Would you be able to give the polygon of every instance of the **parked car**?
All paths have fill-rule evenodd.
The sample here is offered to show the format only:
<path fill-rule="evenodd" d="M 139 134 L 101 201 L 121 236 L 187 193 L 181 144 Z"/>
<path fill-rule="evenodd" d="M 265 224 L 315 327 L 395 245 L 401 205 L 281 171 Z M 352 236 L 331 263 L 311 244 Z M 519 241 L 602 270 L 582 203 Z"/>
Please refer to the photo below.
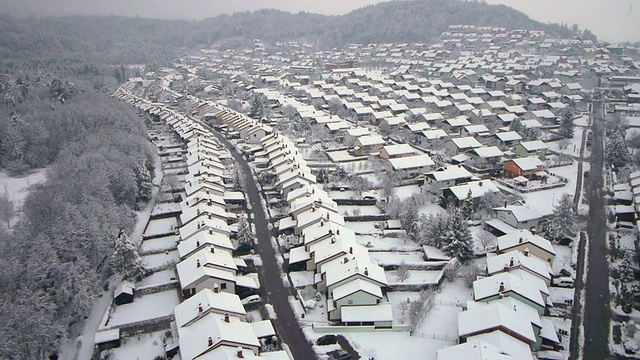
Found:
<path fill-rule="evenodd" d="M 258 295 L 251 295 L 241 300 L 242 304 L 246 306 L 247 305 L 249 305 L 259 303 L 262 301 L 261 297 Z"/>
<path fill-rule="evenodd" d="M 337 343 L 337 339 L 336 335 L 330 334 L 326 335 L 324 335 L 317 339 L 316 344 L 319 345 L 328 345 L 335 344 Z"/>
<path fill-rule="evenodd" d="M 568 277 L 560 277 L 553 279 L 553 283 L 555 286 L 562 287 L 573 287 L 574 285 L 574 281 L 572 278 Z"/>
<path fill-rule="evenodd" d="M 335 350 L 328 353 L 326 354 L 330 356 L 330 359 L 344 360 L 348 360 L 351 359 L 351 355 L 347 352 L 341 349 L 339 350 Z"/>
<path fill-rule="evenodd" d="M 239 297 L 241 299 L 243 299 L 256 294 L 256 292 L 254 289 L 244 288 L 241 290 L 237 290 L 236 293 Z"/>

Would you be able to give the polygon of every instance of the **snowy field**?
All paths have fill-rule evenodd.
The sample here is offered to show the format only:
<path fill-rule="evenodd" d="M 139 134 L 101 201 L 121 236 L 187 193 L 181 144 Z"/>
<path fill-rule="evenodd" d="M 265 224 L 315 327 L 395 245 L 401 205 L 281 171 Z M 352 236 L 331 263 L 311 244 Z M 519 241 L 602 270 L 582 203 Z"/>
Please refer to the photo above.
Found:
<path fill-rule="evenodd" d="M 407 264 L 424 264 L 424 254 L 422 251 L 406 252 L 374 252 L 370 251 L 369 254 L 371 261 L 376 263 L 382 266 L 385 265 L 400 265 L 403 261 Z"/>
<path fill-rule="evenodd" d="M 150 287 L 162 285 L 169 283 L 173 281 L 176 281 L 177 277 L 175 269 L 169 269 L 156 272 L 146 277 L 136 284 L 136 286 L 138 289 L 146 287 Z"/>
<path fill-rule="evenodd" d="M 11 177 L 4 171 L 0 171 L 0 193 L 6 193 L 15 206 L 16 210 L 21 207 L 31 187 L 31 186 L 46 182 L 46 169 L 38 169 L 23 177 Z"/>
<path fill-rule="evenodd" d="M 314 279 L 315 271 L 296 271 L 294 272 L 290 272 L 289 275 L 293 283 L 292 285 L 297 288 L 312 285 L 314 284 Z"/>
<path fill-rule="evenodd" d="M 176 249 L 177 243 L 176 245 L 177 238 L 176 234 L 175 235 L 167 236 L 163 237 L 144 240 L 140 248 L 140 252 L 144 253 L 161 251 L 168 250 L 172 250 Z"/>
<path fill-rule="evenodd" d="M 169 203 L 159 203 L 155 205 L 151 214 L 153 215 L 164 214 L 174 212 L 179 212 L 181 211 L 181 207 L 180 203 L 171 202 Z"/>
<path fill-rule="evenodd" d="M 423 285 L 436 284 L 439 278 L 441 277 L 442 271 L 436 270 L 408 270 L 409 277 L 401 282 L 397 275 L 397 271 L 393 270 L 391 271 L 385 271 L 386 276 L 388 281 L 390 285 Z"/>
<path fill-rule="evenodd" d="M 346 222 L 345 226 L 352 230 L 357 234 L 380 234 L 381 230 L 376 228 L 375 225 L 376 222 L 370 221 L 365 222 Z"/>
<path fill-rule="evenodd" d="M 152 255 L 146 255 L 141 257 L 144 263 L 146 269 L 154 269 L 170 263 L 175 264 L 179 263 L 179 255 L 177 250 L 173 251 L 169 251 L 168 253 L 163 253 Z"/>
<path fill-rule="evenodd" d="M 163 338 L 165 335 L 165 330 L 148 334 L 142 334 L 135 337 L 130 337 L 123 339 L 120 347 L 100 353 L 105 357 L 107 353 L 110 360 L 152 359 L 159 358 L 164 358 L 164 351 Z"/>
<path fill-rule="evenodd" d="M 357 235 L 356 238 L 357 243 L 366 247 L 378 250 L 392 250 L 412 251 L 419 250 L 419 247 L 412 241 L 406 240 L 405 238 L 395 237 L 382 237 L 375 235 Z"/>
<path fill-rule="evenodd" d="M 173 314 L 174 307 L 179 304 L 178 294 L 176 290 L 172 290 L 146 295 L 135 299 L 133 303 L 113 307 L 107 323 L 102 323 L 101 328 L 110 328 L 119 326 L 162 317 Z"/>
<path fill-rule="evenodd" d="M 340 205 L 338 207 L 338 211 L 341 215 L 346 216 L 357 216 L 378 215 L 383 214 L 379 208 L 375 206 L 350 206 Z"/>
<path fill-rule="evenodd" d="M 144 236 L 146 237 L 159 235 L 163 234 L 172 233 L 176 229 L 177 225 L 177 219 L 173 217 L 169 218 L 159 219 L 154 219 L 149 222 L 145 231 Z"/>

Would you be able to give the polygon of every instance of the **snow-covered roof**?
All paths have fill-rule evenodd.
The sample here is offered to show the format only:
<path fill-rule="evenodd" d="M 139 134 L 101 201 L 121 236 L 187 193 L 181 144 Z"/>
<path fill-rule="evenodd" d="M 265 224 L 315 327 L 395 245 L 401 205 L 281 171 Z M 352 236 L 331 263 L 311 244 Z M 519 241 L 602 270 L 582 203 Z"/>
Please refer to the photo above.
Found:
<path fill-rule="evenodd" d="M 507 330 L 518 336 L 520 340 L 535 344 L 536 338 L 531 323 L 527 318 L 520 316 L 512 309 L 501 303 L 493 302 L 486 306 L 474 308 L 458 313 L 458 332 L 459 336 L 464 337 L 497 329 L 502 328 Z"/>
<path fill-rule="evenodd" d="M 475 181 L 460 185 L 449 187 L 449 189 L 459 201 L 466 198 L 470 190 L 472 199 L 478 198 L 483 196 L 489 192 L 498 192 L 500 191 L 496 185 L 490 180 L 483 180 L 479 181 Z"/>
<path fill-rule="evenodd" d="M 381 299 L 382 297 L 382 292 L 380 286 L 371 282 L 360 279 L 356 279 L 346 283 L 333 289 L 332 296 L 333 300 L 339 300 L 345 297 L 353 294 L 359 291 L 364 292 Z"/>
<path fill-rule="evenodd" d="M 445 181 L 463 178 L 471 178 L 472 175 L 467 169 L 460 165 L 455 166 L 452 165 L 433 171 L 426 175 L 432 177 L 437 181 Z"/>
<path fill-rule="evenodd" d="M 513 272 L 501 273 L 477 280 L 473 283 L 474 299 L 479 301 L 511 292 L 515 293 L 537 304 L 543 309 L 546 305 L 543 297 L 543 293 L 548 293 L 548 288 L 543 280 L 527 272 L 519 271 L 511 271 Z M 499 291 L 502 286 L 504 291 Z"/>
<path fill-rule="evenodd" d="M 530 244 L 543 250 L 552 255 L 556 254 L 553 246 L 550 241 L 536 234 L 535 235 L 528 230 L 524 229 L 521 229 L 497 238 L 499 251 L 503 252 L 509 249 L 522 244 Z"/>
<path fill-rule="evenodd" d="M 495 134 L 496 137 L 500 140 L 504 142 L 509 141 L 513 141 L 522 140 L 522 138 L 520 134 L 519 134 L 515 131 L 509 131 L 507 132 L 500 132 Z"/>
<path fill-rule="evenodd" d="M 175 319 L 178 327 L 187 326 L 195 320 L 206 315 L 210 312 L 221 314 L 228 314 L 232 316 L 244 317 L 246 312 L 238 295 L 224 292 L 215 292 L 211 289 L 203 289 L 174 308 Z"/>
<path fill-rule="evenodd" d="M 494 146 L 483 146 L 485 147 L 476 148 L 471 151 L 475 152 L 480 158 L 486 158 L 499 157 L 503 156 L 503 153 L 498 147 Z"/>
<path fill-rule="evenodd" d="M 538 169 L 538 167 L 543 166 L 544 164 L 538 157 L 534 156 L 529 156 L 531 157 L 515 158 L 511 160 L 516 165 L 522 170 L 525 171 L 532 171 Z"/>
<path fill-rule="evenodd" d="M 533 360 L 530 345 L 511 336 L 501 331 L 497 330 L 492 332 L 480 334 L 468 337 L 466 341 L 484 341 L 497 347 L 503 353 L 510 355 L 519 360 Z"/>
<path fill-rule="evenodd" d="M 422 154 L 420 155 L 410 156 L 399 158 L 393 158 L 388 160 L 393 168 L 393 169 L 397 171 L 413 169 L 426 167 L 435 165 L 431 158 L 426 154 Z"/>
<path fill-rule="evenodd" d="M 381 145 L 385 143 L 385 141 L 382 136 L 376 135 L 370 135 L 366 136 L 363 136 L 359 137 L 356 141 L 362 146 Z"/>
<path fill-rule="evenodd" d="M 458 360 L 462 359 L 477 360 L 516 360 L 516 358 L 512 356 L 503 354 L 502 350 L 484 341 L 468 341 L 468 342 L 461 344 L 444 348 L 437 351 L 437 360 Z"/>
<path fill-rule="evenodd" d="M 416 153 L 416 151 L 411 145 L 407 144 L 396 144 L 392 145 L 388 145 L 383 147 L 383 150 L 388 153 L 389 156 L 394 156 L 410 154 Z"/>
<path fill-rule="evenodd" d="M 549 263 L 535 256 L 530 255 L 526 256 L 521 252 L 517 250 L 513 250 L 496 256 L 487 257 L 487 270 L 489 275 L 493 274 L 508 271 L 513 268 L 525 268 L 550 282 L 553 271 Z"/>
<path fill-rule="evenodd" d="M 537 151 L 545 149 L 549 149 L 548 148 L 547 144 L 540 140 L 535 140 L 531 141 L 525 141 L 518 144 L 523 147 L 526 151 Z"/>
<path fill-rule="evenodd" d="M 346 323 L 351 322 L 379 322 L 386 321 L 390 322 L 393 321 L 392 306 L 390 303 L 382 303 L 382 304 L 367 306 L 359 305 L 361 306 L 342 306 L 341 311 L 342 316 L 341 320 Z"/>

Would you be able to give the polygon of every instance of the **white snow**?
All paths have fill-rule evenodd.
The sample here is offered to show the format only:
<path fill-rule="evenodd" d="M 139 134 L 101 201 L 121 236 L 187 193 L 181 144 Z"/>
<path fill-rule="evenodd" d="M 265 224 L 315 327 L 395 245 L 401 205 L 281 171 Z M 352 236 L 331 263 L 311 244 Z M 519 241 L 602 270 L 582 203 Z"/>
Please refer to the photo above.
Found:
<path fill-rule="evenodd" d="M 176 249 L 177 237 L 178 236 L 172 235 L 163 237 L 144 240 L 140 248 L 140 252 L 144 252 L 164 250 L 171 250 Z"/>
<path fill-rule="evenodd" d="M 165 330 L 148 334 L 142 334 L 135 337 L 129 337 L 122 340 L 121 347 L 102 352 L 102 355 L 109 354 L 109 359 L 114 360 L 147 359 L 153 359 L 157 357 L 163 358 L 164 354 L 164 347 L 162 339 L 165 335 Z"/>
<path fill-rule="evenodd" d="M 114 306 L 107 322 L 101 325 L 101 328 L 111 328 L 126 324 L 163 317 L 172 314 L 175 306 L 179 304 L 178 292 L 174 290 L 161 292 L 147 295 L 135 299 L 133 303 L 126 304 L 118 306 Z"/>
<path fill-rule="evenodd" d="M 175 271 L 176 270 L 172 268 L 153 273 L 146 277 L 136 284 L 136 288 L 138 289 L 146 287 L 157 286 L 169 283 L 173 281 L 176 281 L 177 277 Z"/>
<path fill-rule="evenodd" d="M 269 318 L 269 319 L 273 320 L 277 319 L 277 315 L 273 307 L 273 305 L 269 304 L 265 304 L 265 308 L 268 314 Z"/>
<path fill-rule="evenodd" d="M 141 257 L 147 269 L 152 269 L 157 268 L 170 263 L 175 264 L 179 263 L 179 255 L 177 250 L 167 252 L 153 255 L 146 255 Z"/>
<path fill-rule="evenodd" d="M 295 288 L 308 286 L 314 284 L 314 271 L 296 271 L 288 273 Z"/>
<path fill-rule="evenodd" d="M 144 236 L 151 236 L 163 234 L 172 233 L 177 227 L 177 219 L 173 217 L 170 218 L 154 219 L 149 222 L 145 231 Z"/>
<path fill-rule="evenodd" d="M 344 206 L 342 205 L 338 207 L 339 213 L 344 216 L 355 216 L 355 213 L 358 213 L 363 216 L 370 215 L 381 215 L 382 213 L 378 207 L 374 206 Z"/>
<path fill-rule="evenodd" d="M 396 271 L 386 271 L 385 273 L 387 278 L 390 285 L 415 285 L 432 284 L 436 284 L 439 278 L 441 277 L 442 271 L 436 270 L 409 270 L 410 277 L 403 282 L 399 282 Z"/>

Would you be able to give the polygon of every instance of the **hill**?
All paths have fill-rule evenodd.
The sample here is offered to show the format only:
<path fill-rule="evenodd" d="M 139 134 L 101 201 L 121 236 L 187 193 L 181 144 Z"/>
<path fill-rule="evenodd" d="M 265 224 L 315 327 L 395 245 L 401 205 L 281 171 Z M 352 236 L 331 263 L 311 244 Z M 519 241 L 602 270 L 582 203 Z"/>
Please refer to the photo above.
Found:
<path fill-rule="evenodd" d="M 195 22 L 180 20 L 160 20 L 111 16 L 107 17 L 59 17 L 18 19 L 7 15 L 0 16 L 0 57 L 4 65 L 11 67 L 26 65 L 30 67 L 54 64 L 82 69 L 86 64 L 154 63 L 166 63 L 183 53 L 183 49 L 190 49 L 225 42 L 230 47 L 246 44 L 252 39 L 259 38 L 268 43 L 278 41 L 298 41 L 312 44 L 322 48 L 330 48 L 351 43 L 416 42 L 432 43 L 452 24 L 467 24 L 544 30 L 553 35 L 571 36 L 571 30 L 565 25 L 546 25 L 532 20 L 522 13 L 506 6 L 459 0 L 415 0 L 411 1 L 387 2 L 362 8 L 341 16 L 327 16 L 302 12 L 296 14 L 275 10 L 263 10 L 224 15 Z"/>

